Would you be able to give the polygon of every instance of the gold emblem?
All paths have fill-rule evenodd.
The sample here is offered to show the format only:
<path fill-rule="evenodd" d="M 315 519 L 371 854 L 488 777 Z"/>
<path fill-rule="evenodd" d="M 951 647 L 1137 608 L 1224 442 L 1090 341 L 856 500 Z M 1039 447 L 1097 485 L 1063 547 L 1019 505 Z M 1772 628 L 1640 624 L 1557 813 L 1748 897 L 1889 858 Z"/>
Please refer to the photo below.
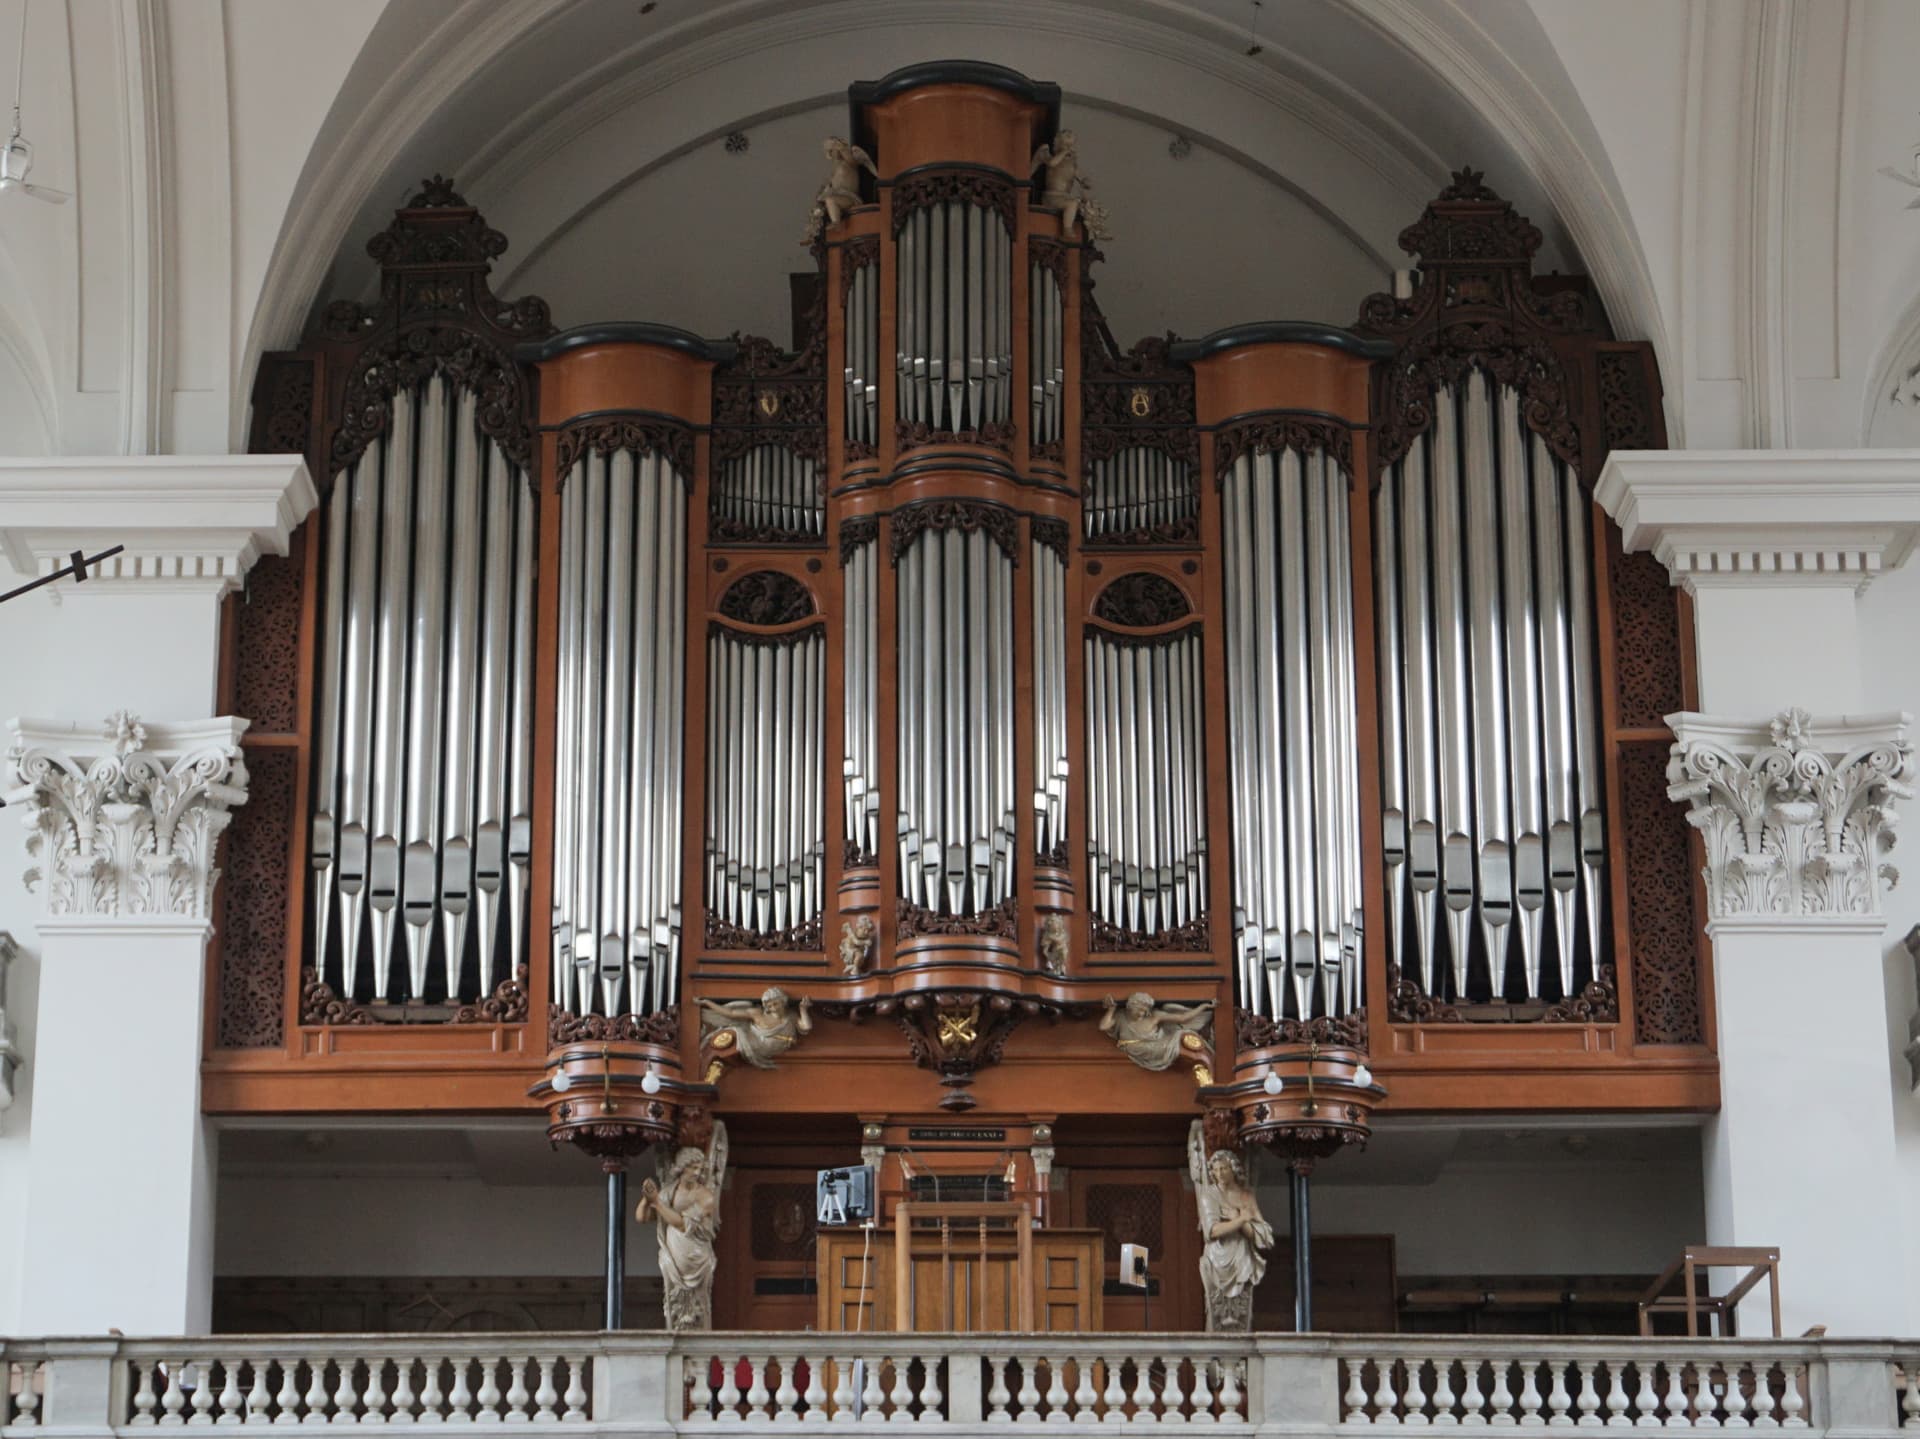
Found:
<path fill-rule="evenodd" d="M 1183 1047 L 1189 1050 L 1198 1051 L 1203 1047 L 1203 1041 L 1197 1033 L 1189 1031 L 1182 1034 L 1180 1042 Z"/>
<path fill-rule="evenodd" d="M 778 392 L 764 391 L 757 395 L 757 407 L 762 416 L 768 419 L 774 419 L 778 414 L 781 407 L 781 400 Z"/>
<path fill-rule="evenodd" d="M 942 1049 L 950 1051 L 957 1047 L 974 1044 L 977 1039 L 977 1027 L 980 1015 L 980 1004 L 976 1001 L 965 1014 L 943 1013 L 938 1016 L 938 1043 Z"/>
<path fill-rule="evenodd" d="M 1129 391 L 1128 406 L 1130 414 L 1137 419 L 1147 418 L 1152 413 L 1152 400 L 1150 391 L 1144 386 L 1136 386 Z"/>
<path fill-rule="evenodd" d="M 1194 1077 L 1197 1085 L 1201 1087 L 1211 1086 L 1214 1081 L 1210 1068 L 1204 1064 L 1194 1064 L 1193 1069 Z"/>
<path fill-rule="evenodd" d="M 722 1029 L 713 1035 L 710 1042 L 714 1049 L 729 1049 L 736 1043 L 736 1034 L 731 1030 Z"/>

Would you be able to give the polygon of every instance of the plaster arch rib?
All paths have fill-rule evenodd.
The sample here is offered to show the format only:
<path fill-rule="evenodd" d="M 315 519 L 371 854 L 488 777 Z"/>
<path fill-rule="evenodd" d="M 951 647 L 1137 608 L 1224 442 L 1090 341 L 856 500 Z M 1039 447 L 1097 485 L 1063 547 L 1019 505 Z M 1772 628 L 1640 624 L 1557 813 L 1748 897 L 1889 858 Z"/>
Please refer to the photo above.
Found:
<path fill-rule="evenodd" d="M 1570 239 L 1621 334 L 1652 339 L 1668 373 L 1667 337 L 1640 244 L 1595 129 L 1531 9 L 1523 2 L 1468 10 L 1457 0 L 1299 0 L 1274 6 L 1262 57 L 1244 57 L 1244 12 L 1227 0 L 977 0 L 738 0 L 701 7 L 662 7 L 664 25 L 633 44 L 633 6 L 536 0 L 509 7 L 471 0 L 431 8 L 393 0 L 371 32 L 314 143 L 276 244 L 235 376 L 234 441 L 244 434 L 245 392 L 263 350 L 293 344 L 336 259 L 345 290 L 363 278 L 350 241 L 383 225 L 386 211 L 420 173 L 450 172 L 526 256 L 610 190 L 609 181 L 739 119 L 745 94 L 759 113 L 817 98 L 823 73 L 840 82 L 939 54 L 967 53 L 1018 65 L 1075 93 L 1154 116 L 1244 160 L 1319 204 L 1376 251 L 1393 254 L 1392 238 L 1442 183 L 1448 163 L 1482 164 L 1550 236 Z M 621 159 L 609 170 L 593 160 L 612 151 Z"/>

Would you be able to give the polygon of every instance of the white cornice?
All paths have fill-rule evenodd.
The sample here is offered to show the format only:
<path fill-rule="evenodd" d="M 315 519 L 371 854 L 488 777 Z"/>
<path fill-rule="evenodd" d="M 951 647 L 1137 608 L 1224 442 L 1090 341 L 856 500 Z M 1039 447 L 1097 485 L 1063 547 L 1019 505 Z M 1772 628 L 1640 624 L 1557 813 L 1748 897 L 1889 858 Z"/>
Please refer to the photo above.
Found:
<path fill-rule="evenodd" d="M 1616 451 L 1606 462 L 1594 495 L 1620 526 L 1627 551 L 1651 550 L 1683 587 L 1801 584 L 1863 588 L 1878 574 L 1902 565 L 1920 537 L 1920 450 L 1757 450 L 1749 451 Z"/>
<path fill-rule="evenodd" d="M 286 554 L 291 532 L 318 503 L 315 489 L 300 456 L 233 456 L 59 457 L 39 459 L 0 459 L 0 551 L 17 572 L 41 576 L 66 565 L 76 548 L 91 553 L 119 544 L 125 552 L 97 566 L 87 582 L 116 587 L 128 584 L 220 594 L 236 587 L 261 554 Z"/>

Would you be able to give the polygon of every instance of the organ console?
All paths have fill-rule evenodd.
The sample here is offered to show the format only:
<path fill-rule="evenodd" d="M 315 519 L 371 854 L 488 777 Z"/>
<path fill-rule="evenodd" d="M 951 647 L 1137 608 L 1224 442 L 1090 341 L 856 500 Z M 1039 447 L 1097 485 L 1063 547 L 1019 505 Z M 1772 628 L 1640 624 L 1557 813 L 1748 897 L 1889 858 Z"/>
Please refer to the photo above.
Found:
<path fill-rule="evenodd" d="M 1540 233 L 1466 170 L 1401 238 L 1418 263 L 1411 286 L 1365 300 L 1355 328 L 1271 322 L 1121 348 L 1095 299 L 1096 247 L 1030 179 L 1059 122 L 1059 90 L 993 65 L 946 62 L 851 87 L 850 137 L 874 162 L 811 246 L 815 280 L 796 349 L 628 323 L 555 330 L 541 301 L 494 297 L 486 273 L 506 244 L 444 181 L 429 182 L 370 246 L 384 276 L 379 304 L 329 306 L 302 350 L 267 357 L 255 396 L 257 445 L 306 450 L 327 491 L 288 561 L 265 560 L 230 618 L 228 702 L 249 716 L 254 797 L 232 829 L 207 1092 L 215 1109 L 544 1108 L 586 1144 L 596 1092 L 656 1141 L 685 1113 L 783 1116 L 826 1137 L 945 1106 L 1051 1125 L 1138 1115 L 1178 1142 L 1192 1116 L 1217 1140 L 1363 1136 L 1370 1108 L 1705 1107 L 1715 1099 L 1686 828 L 1664 799 L 1665 713 L 1684 707 L 1686 612 L 1659 572 L 1622 552 L 1589 489 L 1610 446 L 1661 444 L 1658 383 L 1646 345 L 1613 339 L 1584 285 L 1531 273 Z M 1211 1039 L 1168 1070 L 1129 1065 L 1093 1024 L 1114 991 L 1217 1006 Z M 770 985 L 812 999 L 813 1027 L 772 1057 L 699 1025 L 696 1000 L 756 998 Z"/>

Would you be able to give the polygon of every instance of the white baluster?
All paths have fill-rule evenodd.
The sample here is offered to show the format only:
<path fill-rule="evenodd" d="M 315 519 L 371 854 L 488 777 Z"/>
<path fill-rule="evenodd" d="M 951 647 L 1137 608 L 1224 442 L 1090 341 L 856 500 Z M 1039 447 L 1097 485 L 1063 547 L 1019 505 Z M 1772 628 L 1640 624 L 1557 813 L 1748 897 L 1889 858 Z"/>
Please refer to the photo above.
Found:
<path fill-rule="evenodd" d="M 798 1404 L 801 1395 L 793 1379 L 798 1359 L 781 1360 L 781 1378 L 773 1397 L 774 1412 L 773 1417 L 777 1423 L 799 1423 Z"/>
<path fill-rule="evenodd" d="M 1038 1410 L 1041 1400 L 1041 1395 L 1037 1385 L 1037 1369 L 1039 1361 L 1031 1355 L 1023 1355 L 1018 1358 L 1021 1375 L 1021 1386 L 1017 1395 L 1018 1411 L 1017 1418 L 1022 1422 L 1035 1422 L 1038 1417 Z"/>
<path fill-rule="evenodd" d="M 1452 1375 L 1453 1361 L 1445 1356 L 1434 1360 L 1435 1386 L 1432 1402 L 1433 1410 L 1432 1422 L 1434 1426 L 1457 1427 L 1461 1420 L 1455 1412 L 1456 1397 L 1452 1385 Z"/>
<path fill-rule="evenodd" d="M 711 1407 L 713 1392 L 710 1381 L 711 1359 L 703 1354 L 687 1357 L 686 1363 L 688 1374 L 688 1421 L 695 1423 L 711 1422 Z"/>
<path fill-rule="evenodd" d="M 585 1381 L 588 1362 L 584 1356 L 567 1357 L 568 1382 L 563 1397 L 565 1407 L 562 1417 L 562 1423 L 584 1422 L 588 1419 L 587 1405 L 589 1396 Z"/>
<path fill-rule="evenodd" d="M 989 1356 L 991 1378 L 987 1398 L 989 1409 L 987 1420 L 991 1423 L 1007 1423 L 1012 1421 L 1007 1407 L 1011 1396 L 1006 1384 L 1006 1372 L 1009 1362 L 1007 1356 Z"/>
<path fill-rule="evenodd" d="M 325 1382 L 325 1364 L 323 1360 L 315 1359 L 308 1363 L 308 1385 L 301 1402 L 302 1422 L 308 1425 L 320 1425 L 328 1422 L 328 1393 Z"/>
<path fill-rule="evenodd" d="M 166 1364 L 164 1371 L 166 1386 L 161 1402 L 162 1413 L 159 1422 L 162 1426 L 179 1426 L 185 1423 L 182 1411 L 187 1401 L 182 1379 L 185 1367 L 176 1362 Z"/>
<path fill-rule="evenodd" d="M 1190 1422 L 1197 1425 L 1215 1423 L 1212 1411 L 1213 1397 L 1209 1374 L 1210 1362 L 1204 1358 L 1197 1358 L 1193 1361 L 1194 1381 Z"/>
<path fill-rule="evenodd" d="M 1638 1395 L 1630 1398 L 1628 1384 L 1630 1374 L 1637 1376 L 1637 1368 L 1630 1360 L 1618 1360 L 1607 1363 L 1608 1389 L 1604 1402 L 1607 1412 L 1606 1423 L 1608 1427 L 1633 1427 Z M 1596 1365 L 1595 1377 L 1597 1383 L 1598 1369 Z"/>
<path fill-rule="evenodd" d="M 1661 1426 L 1662 1396 L 1658 1383 L 1657 1361 L 1647 1360 L 1634 1365 L 1639 1384 L 1636 1400 L 1635 1428 L 1657 1428 Z"/>
<path fill-rule="evenodd" d="M 1920 1363 L 1911 1360 L 1901 1362 L 1901 1371 L 1904 1387 L 1901 1407 L 1904 1423 L 1908 1425 L 1920 1424 Z"/>
<path fill-rule="evenodd" d="M 766 1380 L 768 1367 L 773 1363 L 772 1358 L 758 1359 L 749 1354 L 746 1359 L 747 1371 L 747 1419 L 765 1419 L 768 1399 L 772 1397 L 767 1390 Z"/>
<path fill-rule="evenodd" d="M 362 1424 L 373 1425 L 387 1423 L 386 1406 L 385 1373 L 387 1361 L 383 1358 L 370 1357 L 367 1362 L 367 1375 L 363 1395 L 364 1410 L 360 1418 Z"/>
<path fill-rule="evenodd" d="M 893 1363 L 893 1381 L 889 1395 L 891 1407 L 890 1418 L 896 1422 L 907 1423 L 912 1417 L 912 1392 L 909 1376 L 911 1364 L 911 1356 L 903 1354 L 895 1357 Z"/>
<path fill-rule="evenodd" d="M 944 1407 L 944 1396 L 939 1375 L 941 1360 L 937 1354 L 928 1354 L 923 1359 L 923 1380 L 918 1401 L 920 1407 L 919 1422 L 926 1424 L 939 1424 L 945 1422 Z"/>
<path fill-rule="evenodd" d="M 196 1366 L 195 1371 L 197 1381 L 193 1393 L 193 1416 L 188 1422 L 190 1426 L 204 1427 L 213 1425 L 212 1409 L 214 1405 L 213 1374 L 214 1360 L 208 1360 Z M 239 1402 L 237 1388 L 235 1394 L 235 1403 Z"/>
<path fill-rule="evenodd" d="M 728 1355 L 721 1355 L 720 1360 L 721 1382 L 717 1397 L 719 1407 L 718 1418 L 720 1422 L 739 1422 L 741 1418 L 738 1407 L 741 1396 L 737 1383 L 737 1361 Z"/>
<path fill-rule="evenodd" d="M 1551 1415 L 1547 1422 L 1550 1427 L 1570 1427 L 1574 1422 L 1569 1416 L 1572 1398 L 1566 1386 L 1566 1364 L 1557 1361 L 1550 1363 L 1552 1386 L 1547 1402 Z"/>
<path fill-rule="evenodd" d="M 881 1382 L 882 1361 L 877 1357 L 869 1357 L 864 1363 L 864 1385 L 861 1396 L 861 1421 L 867 1423 L 880 1423 L 884 1421 L 885 1392 Z"/>
<path fill-rule="evenodd" d="M 1240 1380 L 1241 1364 L 1237 1359 L 1227 1358 L 1222 1361 L 1223 1380 L 1220 1393 L 1221 1423 L 1232 1423 L 1244 1420 L 1244 1396 Z"/>
<path fill-rule="evenodd" d="M 804 1363 L 807 1369 L 806 1387 L 800 1396 L 805 1406 L 804 1421 L 814 1423 L 825 1422 L 828 1417 L 827 1407 L 828 1393 L 822 1375 L 823 1367 L 828 1361 L 817 1354 L 800 1357 L 795 1364 Z"/>
<path fill-rule="evenodd" d="M 148 1426 L 155 1423 L 154 1412 L 157 1401 L 154 1388 L 155 1365 L 143 1365 L 133 1360 L 133 1369 L 137 1377 L 133 1403 L 134 1411 L 131 1424 L 137 1426 Z"/>
<path fill-rule="evenodd" d="M 1167 1357 L 1164 1371 L 1165 1377 L 1162 1395 L 1162 1408 L 1159 1422 L 1163 1425 L 1183 1425 L 1189 1423 L 1183 1375 L 1183 1361 L 1179 1355 L 1175 1354 Z"/>
<path fill-rule="evenodd" d="M 530 1422 L 527 1407 L 530 1395 L 525 1383 L 525 1362 L 517 1358 L 509 1359 L 510 1385 L 504 1397 L 506 1405 L 505 1422 L 513 1424 Z"/>
<path fill-rule="evenodd" d="M 1745 1429 L 1753 1427 L 1749 1415 L 1750 1398 L 1742 1382 L 1746 1371 L 1746 1365 L 1730 1361 L 1724 1368 L 1726 1386 L 1725 1417 L 1722 1428 L 1731 1429 Z"/>
<path fill-rule="evenodd" d="M 13 1396 L 13 1415 L 9 1427 L 15 1430 L 36 1428 L 39 1424 L 38 1411 L 40 1399 L 36 1386 L 42 1365 L 35 1361 L 27 1361 L 15 1366 L 9 1366 L 18 1376 L 18 1387 Z"/>
<path fill-rule="evenodd" d="M 1459 1405 L 1460 1411 L 1459 1422 L 1470 1425 L 1484 1422 L 1486 1401 L 1480 1386 L 1481 1361 L 1473 1357 L 1462 1360 L 1463 1388 Z M 1436 1412 L 1436 1423 L 1441 1422 Z"/>
<path fill-rule="evenodd" d="M 557 1356 L 535 1357 L 533 1361 L 539 1377 L 533 1400 L 536 1407 L 534 1416 L 535 1422 L 552 1422 L 556 1417 L 556 1405 L 560 1395 L 555 1383 L 555 1375 L 561 1359 Z"/>
<path fill-rule="evenodd" d="M 1072 1402 L 1074 1407 L 1073 1422 L 1080 1424 L 1096 1424 L 1099 1418 L 1097 1407 L 1099 1395 L 1093 1384 L 1093 1360 L 1083 1357 L 1073 1361 L 1076 1379 Z"/>
<path fill-rule="evenodd" d="M 1518 1399 L 1521 1411 L 1519 1421 L 1522 1426 L 1538 1426 L 1545 1422 L 1540 1416 L 1542 1401 L 1537 1385 L 1537 1365 L 1531 1361 L 1522 1360 L 1523 1389 Z"/>
<path fill-rule="evenodd" d="M 1576 1405 L 1580 1416 L 1576 1422 L 1580 1427 L 1600 1427 L 1602 1423 L 1598 1413 L 1600 1405 L 1599 1386 L 1599 1364 L 1588 1367 L 1576 1360 L 1572 1366 L 1574 1383 L 1578 1390 Z"/>
<path fill-rule="evenodd" d="M 833 1361 L 835 1370 L 834 1387 L 832 1393 L 832 1413 L 830 1417 L 838 1423 L 853 1419 L 855 1392 L 853 1386 L 853 1361 L 837 1358 Z"/>
<path fill-rule="evenodd" d="M 1373 1423 L 1377 1425 L 1396 1425 L 1400 1422 L 1395 1412 L 1397 1397 L 1393 1385 L 1393 1375 L 1394 1361 L 1390 1358 L 1380 1358 L 1375 1361 L 1376 1376 L 1373 1397 L 1374 1412 Z"/>
<path fill-rule="evenodd" d="M 1343 1396 L 1344 1422 L 1351 1424 L 1367 1423 L 1366 1409 L 1368 1397 L 1363 1378 L 1365 1363 L 1363 1359 L 1349 1357 L 1344 1360 L 1348 1378 L 1347 1387 Z"/>
<path fill-rule="evenodd" d="M 242 1392 L 239 1383 L 238 1361 L 220 1361 L 222 1380 L 217 1396 L 209 1392 L 206 1409 L 200 1414 L 201 1422 L 217 1424 L 223 1426 L 239 1426 L 243 1421 L 242 1410 Z M 207 1364 L 207 1384 L 201 1386 L 210 1391 L 213 1362 Z"/>
<path fill-rule="evenodd" d="M 1155 1395 L 1152 1386 L 1152 1361 L 1142 1353 L 1134 1359 L 1135 1381 L 1131 1396 L 1132 1413 L 1131 1420 L 1133 1424 L 1152 1424 L 1156 1422 Z"/>
<path fill-rule="evenodd" d="M 1664 1427 L 1672 1429 L 1692 1427 L 1688 1417 L 1688 1405 L 1682 1364 L 1670 1361 L 1666 1365 L 1666 1386 L 1663 1405 Z"/>
<path fill-rule="evenodd" d="M 272 1361 L 264 1359 L 255 1359 L 251 1364 L 251 1384 L 246 1396 L 243 1422 L 250 1425 L 270 1425 L 272 1421 L 273 1392 L 269 1381 L 269 1368 Z"/>
<path fill-rule="evenodd" d="M 355 1360 L 344 1357 L 337 1361 L 337 1379 L 332 1397 L 333 1411 L 330 1422 L 337 1425 L 357 1424 L 359 1394 L 354 1386 Z"/>
<path fill-rule="evenodd" d="M 481 1383 L 475 1397 L 477 1407 L 475 1415 L 476 1422 L 486 1424 L 502 1422 L 499 1406 L 502 1395 L 497 1382 L 499 1360 L 490 1357 L 480 1359 L 480 1371 Z"/>
<path fill-rule="evenodd" d="M 469 1384 L 470 1359 L 463 1356 L 457 1356 L 451 1359 L 453 1384 L 448 1396 L 447 1405 L 449 1422 L 466 1423 L 470 1416 L 473 1397 Z"/>
<path fill-rule="evenodd" d="M 1752 1366 L 1753 1388 L 1748 1408 L 1754 1429 L 1776 1429 L 1782 1426 L 1776 1414 L 1776 1401 L 1773 1394 L 1774 1363 L 1767 1361 L 1759 1361 Z"/>
<path fill-rule="evenodd" d="M 1064 1424 L 1068 1422 L 1068 1393 L 1064 1377 L 1064 1360 L 1050 1358 L 1046 1360 L 1049 1373 L 1049 1383 L 1046 1395 L 1047 1412 L 1044 1422 Z"/>
<path fill-rule="evenodd" d="M 1422 1373 L 1424 1362 L 1418 1359 L 1409 1359 L 1405 1365 L 1406 1382 L 1404 1394 L 1404 1417 L 1402 1421 L 1404 1427 L 1425 1427 L 1430 1423 L 1426 1411 L 1426 1398 Z"/>
<path fill-rule="evenodd" d="M 1801 1388 L 1806 1366 L 1794 1364 L 1784 1365 L 1784 1387 L 1780 1405 L 1782 1428 L 1801 1428 L 1808 1427 L 1804 1417 L 1805 1401 Z"/>
<path fill-rule="evenodd" d="M 1512 1411 L 1517 1400 L 1510 1385 L 1510 1362 L 1502 1358 L 1491 1361 L 1493 1386 L 1489 1402 L 1491 1412 L 1490 1423 L 1495 1427 L 1512 1427 L 1517 1423 Z"/>
<path fill-rule="evenodd" d="M 422 1359 L 423 1384 L 419 1396 L 418 1423 L 425 1425 L 441 1425 L 446 1422 L 445 1395 L 441 1387 L 442 1366 L 447 1362 L 443 1357 L 429 1355 Z"/>
<path fill-rule="evenodd" d="M 395 1359 L 395 1383 L 392 1395 L 392 1411 L 389 1422 L 396 1425 L 410 1425 L 415 1423 L 414 1407 L 416 1400 L 412 1379 L 415 1360 L 410 1354 Z"/>

